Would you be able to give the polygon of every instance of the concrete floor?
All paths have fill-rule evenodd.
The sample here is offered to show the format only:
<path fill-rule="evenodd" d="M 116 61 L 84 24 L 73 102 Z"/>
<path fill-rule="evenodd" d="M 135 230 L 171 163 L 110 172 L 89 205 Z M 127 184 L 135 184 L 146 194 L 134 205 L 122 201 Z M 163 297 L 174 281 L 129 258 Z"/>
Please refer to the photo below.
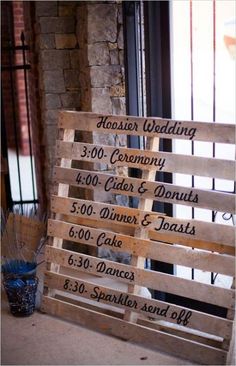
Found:
<path fill-rule="evenodd" d="M 2 348 L 1 365 L 187 365 L 189 362 L 141 347 L 137 345 L 114 338 L 59 319 L 48 315 L 42 314 L 37 311 L 30 317 L 22 318 L 15 317 L 10 314 L 7 302 L 3 294 L 2 299 Z"/>
<path fill-rule="evenodd" d="M 11 315 L 5 293 L 5 291 L 2 291 L 1 343 L 1 365 L 189 365 L 194 363 L 181 359 L 173 357 L 169 355 L 142 347 L 138 345 L 115 338 L 60 319 L 58 318 L 35 311 L 30 317 L 18 318 Z M 37 275 L 41 279 L 39 284 L 36 305 L 38 308 L 40 305 L 43 286 L 43 274 L 45 265 L 38 267 Z M 235 365 L 235 352 L 231 352 L 233 353 L 231 365 Z M 107 281 L 107 279 L 98 278 L 97 281 Z M 106 286 L 106 282 L 101 284 Z"/>

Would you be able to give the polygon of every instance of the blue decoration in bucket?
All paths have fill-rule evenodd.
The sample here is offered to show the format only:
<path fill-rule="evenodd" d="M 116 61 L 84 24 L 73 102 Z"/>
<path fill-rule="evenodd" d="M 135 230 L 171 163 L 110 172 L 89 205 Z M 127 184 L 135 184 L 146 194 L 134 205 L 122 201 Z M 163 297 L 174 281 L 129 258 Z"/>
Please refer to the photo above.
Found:
<path fill-rule="evenodd" d="M 34 262 L 27 262 L 23 260 L 19 260 L 15 259 L 14 260 L 10 260 L 2 266 L 2 270 L 3 274 L 8 275 L 6 274 L 24 275 L 34 273 L 36 272 L 36 268 L 37 264 Z"/>
<path fill-rule="evenodd" d="M 2 264 L 1 269 L 3 277 L 3 284 L 9 301 L 10 309 L 13 315 L 20 316 L 30 315 L 34 311 L 38 281 L 36 274 L 36 268 L 45 261 L 37 262 L 37 256 L 42 254 L 41 250 L 45 244 L 47 239 L 46 230 L 47 215 L 42 213 L 38 206 L 26 205 L 14 206 L 13 212 L 8 212 L 5 214 L 1 209 L 1 234 L 3 246 L 2 247 Z"/>

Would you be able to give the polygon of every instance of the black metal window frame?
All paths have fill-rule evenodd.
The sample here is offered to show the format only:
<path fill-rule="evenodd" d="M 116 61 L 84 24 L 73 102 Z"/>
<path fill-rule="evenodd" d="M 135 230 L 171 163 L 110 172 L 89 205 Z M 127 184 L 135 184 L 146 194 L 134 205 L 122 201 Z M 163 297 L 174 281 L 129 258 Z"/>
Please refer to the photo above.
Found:
<path fill-rule="evenodd" d="M 140 46 L 139 42 L 140 36 L 140 7 L 142 2 L 144 15 L 145 57 L 146 106 L 147 116 L 153 116 L 165 118 L 171 118 L 171 60 L 170 37 L 170 20 L 169 1 L 123 1 L 123 8 L 124 31 L 125 51 L 126 93 L 126 106 L 127 114 L 132 115 L 140 115 L 140 106 L 143 102 L 139 87 L 140 68 L 143 66 L 139 64 L 140 56 L 139 58 Z M 162 292 L 154 291 L 153 297 L 176 304 L 223 317 L 226 317 L 226 309 L 221 307 L 182 297 Z M 151 269 L 171 274 L 174 274 L 174 266 L 170 264 L 157 261 L 151 261 Z M 165 212 L 169 216 L 173 216 L 172 205 L 154 201 L 153 207 L 153 211 Z M 172 143 L 170 139 L 160 139 L 160 150 L 172 152 Z M 172 183 L 172 174 L 156 172 L 156 180 Z M 128 146 L 134 148 L 140 148 L 140 140 L 134 136 L 130 136 L 128 140 Z M 131 176 L 139 176 L 139 171 L 134 169 L 129 172 Z M 131 204 L 137 205 L 137 202 L 131 201 Z"/>
<path fill-rule="evenodd" d="M 148 116 L 171 117 L 171 96 L 170 73 L 170 62 L 165 61 L 170 59 L 169 32 L 169 6 L 168 2 L 145 2 L 135 1 L 127 2 L 123 2 L 125 52 L 126 88 L 126 98 L 127 114 L 139 116 L 144 112 L 143 103 L 146 102 L 146 111 Z M 171 264 L 151 260 L 151 269 L 171 274 L 174 274 L 174 266 Z M 154 201 L 153 207 L 153 211 L 164 212 L 172 217 L 172 205 Z M 156 172 L 156 180 L 172 183 L 172 174 Z M 132 148 L 140 148 L 140 138 L 135 136 L 129 136 L 128 142 L 128 146 Z M 171 140 L 165 139 L 160 139 L 160 150 L 165 151 L 172 151 Z M 143 38 L 142 29 L 144 25 L 145 57 L 145 71 L 140 54 L 144 51 L 142 42 Z M 153 296 L 164 300 L 166 296 L 163 292 L 153 291 Z M 139 170 L 135 169 L 130 169 L 129 175 L 136 177 L 140 176 Z M 131 205 L 137 208 L 137 200 L 131 199 Z M 146 91 L 145 100 L 143 93 L 144 82 Z M 140 7 L 143 6 L 143 15 Z M 142 16 L 144 19 L 144 24 L 142 24 Z M 159 46 L 153 47 L 154 43 Z M 145 73 L 145 79 L 142 77 Z M 141 89 L 140 86 L 140 78 L 141 80 Z M 155 20 L 158 19 L 158 24 Z"/>

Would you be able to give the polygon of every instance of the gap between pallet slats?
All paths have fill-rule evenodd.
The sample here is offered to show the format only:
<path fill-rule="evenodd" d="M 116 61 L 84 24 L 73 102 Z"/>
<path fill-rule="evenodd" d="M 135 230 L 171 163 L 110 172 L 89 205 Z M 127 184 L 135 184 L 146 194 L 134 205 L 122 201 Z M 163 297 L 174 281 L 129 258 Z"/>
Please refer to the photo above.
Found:
<path fill-rule="evenodd" d="M 198 282 L 185 279 L 159 272 L 141 269 L 131 266 L 106 260 L 101 258 L 97 258 L 68 250 L 55 248 L 47 245 L 45 255 L 46 261 L 50 262 L 54 262 L 65 267 L 88 273 L 97 274 L 129 284 L 135 284 L 170 293 L 190 298 L 231 309 L 234 309 L 234 291 L 229 289 L 222 288 Z M 86 260 L 89 265 L 86 269 L 83 265 L 78 265 Z M 69 264 L 69 258 L 72 258 L 71 264 Z M 119 272 L 119 276 L 115 274 Z M 108 267 L 110 270 L 106 271 Z"/>
<path fill-rule="evenodd" d="M 151 180 L 126 177 L 120 176 L 114 177 L 114 175 L 78 169 L 69 169 L 56 166 L 53 173 L 53 179 L 57 182 L 69 184 L 73 186 L 100 191 L 109 192 L 115 194 L 122 194 L 130 196 L 137 196 L 170 203 L 190 206 L 231 213 L 236 213 L 234 195 L 229 193 L 193 188 L 184 187 L 162 182 L 152 182 Z M 91 179 L 91 183 L 87 185 L 86 180 L 87 178 Z M 92 184 L 93 180 L 99 182 L 96 184 Z M 116 189 L 112 187 L 122 187 Z M 78 176 L 81 178 L 79 182 Z"/>
<path fill-rule="evenodd" d="M 154 231 L 173 235 L 173 233 L 178 237 L 193 238 L 199 240 L 203 240 L 235 247 L 235 228 L 231 226 L 189 219 L 189 220 L 180 219 L 173 217 L 168 217 L 156 212 L 147 211 L 109 204 L 105 204 L 92 201 L 72 198 L 52 196 L 51 203 L 51 210 L 54 212 L 79 217 L 91 218 L 97 220 L 107 222 L 124 224 L 130 226 L 139 227 L 141 226 L 148 231 Z M 163 224 L 168 225 L 170 230 L 166 230 Z M 175 232 L 171 225 L 175 226 Z M 116 219 L 112 219 L 115 215 Z M 83 205 L 83 211 L 81 208 Z"/>
<path fill-rule="evenodd" d="M 235 258 L 232 256 L 208 252 L 192 250 L 193 249 L 170 245 L 145 239 L 137 239 L 136 237 L 123 235 L 102 229 L 96 229 L 57 220 L 48 220 L 48 235 L 53 236 L 78 243 L 85 243 L 89 245 L 111 249 L 115 252 L 127 252 L 134 255 L 138 254 L 142 257 L 148 258 L 174 264 L 211 272 L 216 272 L 230 276 L 234 276 L 235 272 Z M 83 235 L 80 239 L 78 234 L 82 235 L 82 233 L 86 233 L 86 239 Z"/>
<path fill-rule="evenodd" d="M 106 334 L 113 335 L 132 342 L 136 342 L 151 348 L 161 351 L 167 352 L 177 356 L 180 356 L 180 349 L 182 358 L 190 359 L 201 364 L 221 365 L 225 363 L 227 354 L 225 351 L 212 347 L 200 344 L 196 342 L 183 339 L 177 336 L 171 335 L 155 330 L 151 330 L 145 326 L 133 324 L 120 319 L 116 319 L 113 317 L 82 308 L 59 300 L 44 296 L 43 298 L 42 311 L 58 316 L 67 320 L 75 322 L 93 329 L 98 329 Z"/>
<path fill-rule="evenodd" d="M 199 312 L 188 308 L 175 305 L 170 303 L 152 299 L 148 299 L 131 293 L 127 294 L 101 285 L 71 276 L 59 274 L 52 272 L 45 272 L 45 285 L 51 288 L 67 292 L 67 293 L 83 297 L 88 299 L 92 299 L 96 302 L 107 304 L 125 309 L 129 309 L 130 305 L 134 305 L 131 310 L 144 316 L 169 322 L 176 324 L 182 325 L 181 329 L 183 332 L 185 328 L 195 329 L 207 333 L 221 337 L 228 338 L 231 336 L 233 322 L 229 320 Z M 70 285 L 65 287 L 65 280 L 69 280 Z M 123 301 L 118 302 L 118 300 L 121 295 L 123 296 Z M 78 290 L 81 285 L 83 292 Z M 109 300 L 116 297 L 117 301 Z M 162 309 L 162 315 L 159 314 Z M 174 313 L 178 314 L 176 318 Z"/>
<path fill-rule="evenodd" d="M 160 233 L 155 231 L 149 231 L 149 238 L 155 241 L 160 241 L 166 244 L 172 244 L 170 243 L 178 244 L 189 247 L 193 248 L 197 248 L 202 250 L 215 252 L 232 256 L 235 256 L 235 248 L 227 245 L 214 243 L 207 240 L 199 240 L 192 238 L 188 238 L 182 237 L 178 235 L 172 234 Z M 101 222 L 92 219 L 86 218 L 67 215 L 61 215 L 62 220 L 72 223 L 87 226 L 91 228 L 101 228 Z M 134 236 L 134 227 L 126 225 L 111 223 L 104 221 L 102 224 L 103 229 L 106 230 L 112 231 L 115 233 Z"/>

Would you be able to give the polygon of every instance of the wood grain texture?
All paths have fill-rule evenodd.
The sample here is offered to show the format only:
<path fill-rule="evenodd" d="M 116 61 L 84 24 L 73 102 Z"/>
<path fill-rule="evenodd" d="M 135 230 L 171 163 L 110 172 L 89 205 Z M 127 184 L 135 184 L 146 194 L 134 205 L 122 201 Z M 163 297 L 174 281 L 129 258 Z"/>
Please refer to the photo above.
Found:
<path fill-rule="evenodd" d="M 67 303 L 63 301 L 44 296 L 42 306 L 42 311 L 83 325 L 126 340 L 139 343 L 147 347 L 153 348 L 160 351 L 167 352 L 174 355 L 179 356 L 181 352 L 181 357 L 184 358 L 195 361 L 201 364 L 217 365 L 221 365 L 225 363 L 227 353 L 223 350 L 200 344 L 196 342 L 187 340 L 158 331 L 150 329 L 144 326 L 134 324 L 100 313 Z"/>
<path fill-rule="evenodd" d="M 105 277 L 118 280 L 118 281 L 129 284 L 142 286 L 154 289 L 159 291 L 163 291 L 190 298 L 231 309 L 234 309 L 234 291 L 232 290 L 185 279 L 159 272 L 137 268 L 133 266 L 123 264 L 106 260 L 101 258 L 97 258 L 68 250 L 55 248 L 50 246 L 46 246 L 45 253 L 45 258 L 47 262 L 52 262 L 71 269 Z"/>
<path fill-rule="evenodd" d="M 91 201 L 71 198 L 52 196 L 51 203 L 51 210 L 54 212 L 72 216 L 88 218 L 107 222 L 135 227 L 142 227 L 148 231 L 153 231 L 159 234 L 160 233 L 170 234 L 180 238 L 185 237 L 191 239 L 191 238 L 208 241 L 220 244 L 223 244 L 234 247 L 235 245 L 235 228 L 231 226 L 214 223 L 210 223 L 197 220 L 187 220 L 179 219 L 162 215 L 155 212 L 147 211 L 109 204 L 105 204 Z"/>
<path fill-rule="evenodd" d="M 117 116 L 97 114 L 88 112 L 62 111 L 59 116 L 59 127 L 66 128 L 70 128 L 85 131 L 96 131 L 104 133 L 126 134 L 156 137 L 185 139 L 195 141 L 207 141 L 235 144 L 235 124 L 217 123 L 211 123 L 191 121 L 173 120 L 151 117 L 123 116 Z M 188 129 L 181 134 L 173 133 L 173 126 L 176 126 L 175 131 L 178 127 Z M 106 119 L 106 123 L 99 123 L 101 121 Z M 168 131 L 168 127 L 172 127 L 172 130 Z M 154 128 L 151 128 L 157 126 L 156 133 Z M 121 121 L 124 127 L 122 128 Z"/>
<path fill-rule="evenodd" d="M 154 182 L 149 179 L 142 179 L 119 176 L 114 176 L 114 175 L 78 169 L 69 169 L 56 166 L 53 173 L 53 179 L 57 182 L 65 183 L 73 186 L 118 194 L 122 194 L 135 197 L 146 198 L 163 202 L 168 202 L 174 204 L 180 204 L 193 207 L 199 207 L 219 211 L 231 213 L 235 213 L 236 207 L 235 198 L 234 194 L 201 189 L 184 187 L 172 184 L 160 182 Z"/>
<path fill-rule="evenodd" d="M 131 236 L 123 235 L 106 230 L 90 228 L 87 226 L 72 224 L 67 222 L 56 220 L 48 220 L 48 235 L 53 236 L 78 243 L 83 243 L 94 246 L 113 250 L 115 252 L 127 252 L 133 255 L 138 255 L 142 257 L 149 258 L 160 261 L 202 270 L 205 271 L 222 273 L 229 276 L 234 276 L 235 272 L 235 260 L 234 256 L 225 255 L 202 251 L 192 250 L 192 248 L 186 248 L 178 246 L 169 245 L 161 242 L 156 242 L 146 239 L 142 239 Z"/>
<path fill-rule="evenodd" d="M 145 256 L 141 256 L 141 255 L 137 250 L 137 254 L 132 255 L 130 264 L 136 267 L 141 269 L 145 268 L 145 262 L 146 260 Z M 146 211 L 151 211 L 153 204 L 153 199 L 143 197 L 139 198 L 138 209 Z M 153 151 L 159 150 L 159 138 L 148 137 L 146 140 L 146 149 Z M 134 236 L 138 239 L 144 239 L 148 237 L 148 233 L 146 231 L 144 227 L 139 227 L 135 229 Z M 142 179 L 147 180 L 155 180 L 156 171 L 154 170 L 142 170 Z M 128 321 L 137 322 L 137 314 L 127 309 L 124 314 L 124 320 Z M 130 284 L 128 287 L 128 292 L 133 294 L 137 294 L 141 291 L 141 287 L 134 285 Z"/>
<path fill-rule="evenodd" d="M 235 176 L 236 166 L 234 161 L 230 160 L 211 158 L 206 158 L 194 156 L 177 154 L 165 152 L 154 152 L 150 151 L 126 148 L 119 148 L 101 145 L 97 145 L 75 142 L 56 141 L 56 151 L 57 157 L 70 158 L 74 160 L 93 162 L 101 162 L 110 166 L 123 166 L 149 170 L 155 169 L 158 171 L 167 172 L 171 172 L 187 174 L 224 179 L 234 180 Z M 98 157 L 98 150 L 100 155 Z"/>
<path fill-rule="evenodd" d="M 47 271 L 45 275 L 45 292 L 48 296 L 43 297 L 42 310 L 47 312 L 110 334 L 183 357 L 201 364 L 225 364 L 232 334 L 234 307 L 234 288 L 228 289 L 181 278 L 160 272 L 143 269 L 146 258 L 234 277 L 235 227 L 198 220 L 186 220 L 151 211 L 153 200 L 235 214 L 235 195 L 231 193 L 192 188 L 159 182 L 155 182 L 156 171 L 177 173 L 230 180 L 234 180 L 236 171 L 235 161 L 231 160 L 184 155 L 164 152 L 160 152 L 158 144 L 159 138 L 183 139 L 190 141 L 204 141 L 231 144 L 235 143 L 235 126 L 228 124 L 172 120 L 148 117 L 118 116 L 101 115 L 87 112 L 61 111 L 59 115 L 59 139 L 56 144 L 56 154 L 57 162 L 53 174 L 54 189 L 51 201 L 51 209 L 52 215 L 48 222 L 48 233 L 51 245 L 46 247 Z M 147 136 L 147 144 L 145 150 L 140 150 L 99 145 L 74 141 L 76 130 L 91 132 Z M 143 297 L 138 293 L 142 287 L 173 294 L 227 308 L 227 319 L 221 318 L 169 303 Z M 99 192 L 137 197 L 139 201 L 138 209 L 91 201 L 91 197 L 84 196 L 87 200 L 69 197 L 69 186 L 83 188 L 92 195 L 95 190 Z M 142 179 L 120 176 L 85 170 L 71 168 L 72 159 L 85 164 L 98 163 L 106 164 L 111 170 L 120 166 L 138 168 L 142 171 Z M 116 252 L 126 252 L 132 255 L 131 264 L 127 265 L 76 252 L 79 244 L 110 249 Z M 62 249 L 63 240 L 73 242 L 73 251 Z M 110 287 L 114 280 L 121 283 L 126 292 Z M 109 285 L 97 285 L 101 281 L 109 281 Z M 57 291 L 60 295 L 61 301 L 55 298 Z M 65 274 L 69 270 L 70 275 Z"/>
<path fill-rule="evenodd" d="M 45 272 L 45 285 L 51 288 L 66 292 L 77 296 L 86 298 L 95 301 L 95 303 L 102 303 L 107 304 L 124 309 L 131 309 L 135 312 L 151 318 L 161 320 L 182 326 L 181 329 L 183 331 L 187 328 L 194 329 L 221 337 L 229 338 L 231 335 L 233 323 L 232 321 L 182 307 L 165 302 L 152 299 L 148 299 L 131 293 L 125 293 L 87 281 L 66 275 L 59 274 L 52 272 Z"/>

